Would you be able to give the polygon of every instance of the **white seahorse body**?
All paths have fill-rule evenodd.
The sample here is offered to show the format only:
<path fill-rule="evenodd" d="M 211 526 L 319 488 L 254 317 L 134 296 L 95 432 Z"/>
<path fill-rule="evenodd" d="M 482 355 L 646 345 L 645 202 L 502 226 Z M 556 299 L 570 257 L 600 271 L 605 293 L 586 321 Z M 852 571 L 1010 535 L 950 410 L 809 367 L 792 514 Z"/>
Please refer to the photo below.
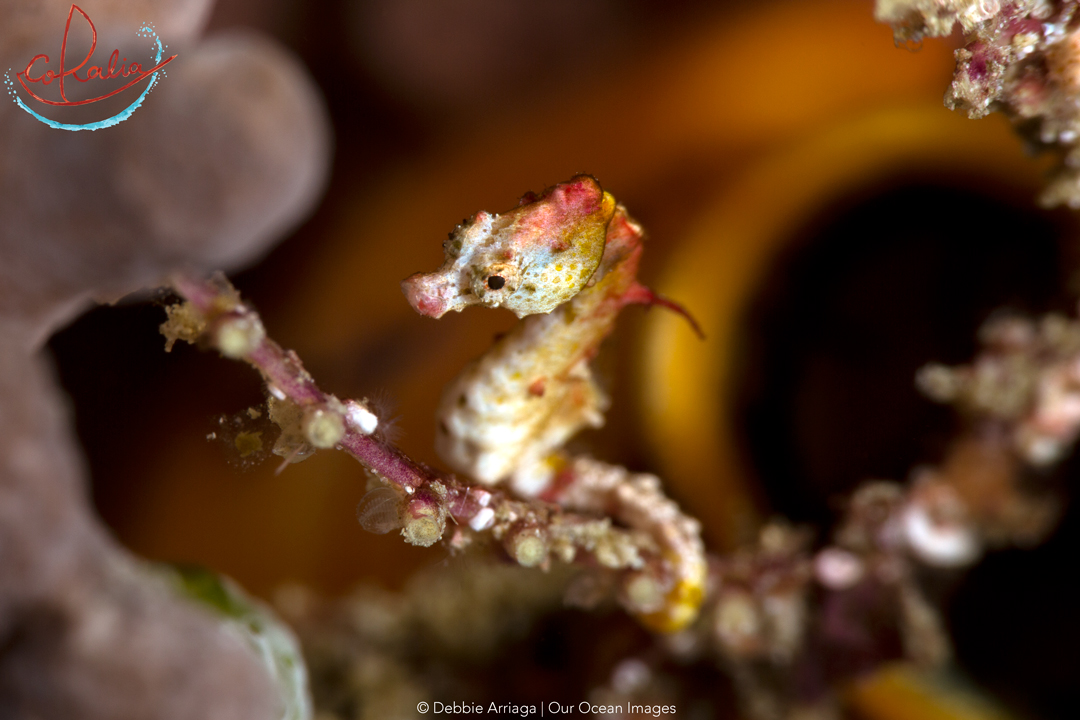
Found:
<path fill-rule="evenodd" d="M 563 461 L 557 452 L 579 429 L 602 426 L 609 401 L 595 383 L 589 364 L 604 337 L 610 332 L 618 313 L 638 286 L 634 278 L 638 253 L 627 251 L 640 241 L 641 230 L 619 207 L 608 231 L 608 248 L 592 282 L 584 290 L 549 314 L 527 317 L 497 342 L 486 354 L 466 367 L 445 389 L 440 407 L 436 447 L 441 457 L 455 469 L 490 484 L 510 478 L 516 491 L 528 497 L 542 492 Z"/>
<path fill-rule="evenodd" d="M 551 338 L 566 329 L 565 311 L 558 310 L 548 315 L 533 317 L 521 326 L 521 331 L 507 335 L 483 357 L 466 367 L 445 390 L 438 414 L 439 424 L 436 447 L 441 457 L 454 468 L 490 485 L 513 476 L 516 490 L 531 495 L 539 490 L 530 479 L 542 479 L 551 474 L 543 471 L 544 461 L 581 428 L 602 426 L 608 401 L 595 384 L 586 358 L 575 361 L 565 356 L 574 350 L 571 344 L 563 347 L 563 358 L 556 358 L 546 352 L 538 357 L 532 348 L 548 346 Z M 564 360 L 566 369 L 556 381 L 548 382 L 552 361 Z"/>

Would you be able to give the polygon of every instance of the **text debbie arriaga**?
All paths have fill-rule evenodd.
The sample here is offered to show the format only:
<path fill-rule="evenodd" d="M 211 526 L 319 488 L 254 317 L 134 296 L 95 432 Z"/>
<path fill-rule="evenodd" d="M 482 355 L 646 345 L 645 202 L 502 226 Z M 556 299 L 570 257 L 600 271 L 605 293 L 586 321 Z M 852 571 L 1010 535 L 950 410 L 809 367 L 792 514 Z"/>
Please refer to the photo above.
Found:
<path fill-rule="evenodd" d="M 659 717 L 676 714 L 675 705 L 663 705 L 625 704 L 611 705 L 595 704 L 585 701 L 576 704 L 565 704 L 554 701 L 544 704 L 527 704 L 499 703 L 491 702 L 488 706 L 470 703 L 450 703 L 434 702 L 431 707 L 434 714 L 442 713 L 454 715 L 486 714 L 517 715 L 521 717 L 571 715 L 616 715 L 633 714 Z"/>

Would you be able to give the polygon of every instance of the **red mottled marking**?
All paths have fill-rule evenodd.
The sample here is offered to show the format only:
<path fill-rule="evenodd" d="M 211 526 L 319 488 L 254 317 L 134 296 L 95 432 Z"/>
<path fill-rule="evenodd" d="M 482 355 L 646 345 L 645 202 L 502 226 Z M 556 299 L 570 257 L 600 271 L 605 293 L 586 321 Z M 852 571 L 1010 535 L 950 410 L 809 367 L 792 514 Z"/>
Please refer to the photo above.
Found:
<path fill-rule="evenodd" d="M 402 281 L 402 287 L 409 302 L 419 314 L 430 317 L 437 318 L 441 317 L 446 311 L 445 303 L 437 296 L 428 294 L 423 286 L 425 277 L 422 273 L 418 273 Z"/>
<path fill-rule="evenodd" d="M 548 246 L 553 252 L 562 252 L 570 249 L 570 243 L 563 233 L 551 234 L 551 228 L 573 225 L 578 218 L 596 213 L 602 205 L 603 192 L 598 182 L 590 176 L 579 176 L 568 182 L 548 189 L 538 197 L 532 193 L 525 194 L 518 206 L 533 204 L 531 211 L 516 220 L 522 230 L 514 243 L 526 253 L 531 248 Z M 530 203 L 523 202 L 530 197 Z"/>
<path fill-rule="evenodd" d="M 571 466 L 567 466 L 556 474 L 549 485 L 538 497 L 541 501 L 558 504 L 565 490 L 575 483 L 576 477 Z"/>
<path fill-rule="evenodd" d="M 1006 33 L 1011 41 L 1012 35 L 1024 33 L 1033 33 L 1042 35 L 1043 27 L 1043 23 L 1036 19 L 1029 17 L 1020 17 L 1012 20 L 1008 25 L 1008 32 Z"/>
<path fill-rule="evenodd" d="M 969 76 L 976 80 L 983 80 L 987 75 L 990 50 L 986 44 L 982 42 L 975 42 L 970 44 L 967 48 L 972 54 L 968 62 L 966 69 Z"/>
<path fill-rule="evenodd" d="M 441 304 L 433 300 L 420 300 L 419 307 L 420 313 L 426 315 L 434 317 L 440 315 L 440 311 L 442 307 Z"/>
<path fill-rule="evenodd" d="M 578 205 L 582 211 L 588 214 L 596 212 L 599 208 L 602 195 L 602 191 L 597 181 L 590 176 L 578 176 L 567 183 L 555 186 L 551 194 L 561 197 L 563 203 L 570 205 Z"/>
<path fill-rule="evenodd" d="M 545 394 L 546 378 L 538 378 L 529 385 L 528 390 L 529 394 L 537 397 L 541 397 Z"/>

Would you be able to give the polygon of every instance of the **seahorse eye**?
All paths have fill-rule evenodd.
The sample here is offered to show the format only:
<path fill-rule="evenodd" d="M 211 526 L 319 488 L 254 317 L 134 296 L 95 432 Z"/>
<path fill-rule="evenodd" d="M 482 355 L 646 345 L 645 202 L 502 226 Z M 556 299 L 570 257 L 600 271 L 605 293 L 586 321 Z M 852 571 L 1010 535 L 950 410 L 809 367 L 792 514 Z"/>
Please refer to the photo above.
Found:
<path fill-rule="evenodd" d="M 492 275 L 487 278 L 487 284 L 490 290 L 498 290 L 504 287 L 506 281 L 503 277 L 496 275 Z"/>

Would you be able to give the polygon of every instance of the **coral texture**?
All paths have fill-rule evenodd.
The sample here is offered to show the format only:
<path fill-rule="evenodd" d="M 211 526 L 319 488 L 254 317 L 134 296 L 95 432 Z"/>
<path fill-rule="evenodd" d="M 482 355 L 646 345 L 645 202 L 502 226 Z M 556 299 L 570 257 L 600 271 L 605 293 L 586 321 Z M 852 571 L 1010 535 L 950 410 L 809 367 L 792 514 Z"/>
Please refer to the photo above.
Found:
<path fill-rule="evenodd" d="M 277 594 L 277 607 L 304 639 L 304 650 L 312 678 L 312 692 L 321 717 L 380 720 L 415 717 L 416 703 L 465 696 L 458 674 L 499 661 L 499 653 L 511 642 L 523 640 L 538 617 L 561 608 L 567 573 L 554 572 L 541 576 L 518 566 L 477 562 L 466 566 L 430 568 L 414 576 L 403 591 L 396 593 L 364 586 L 342 599 L 326 600 L 299 586 L 283 587 Z"/>
<path fill-rule="evenodd" d="M 947 36 L 958 24 L 964 33 L 965 46 L 956 51 L 957 68 L 944 100 L 949 108 L 964 110 L 974 119 L 999 110 L 1007 114 L 1020 132 L 1034 147 L 1053 150 L 1061 160 L 1041 199 L 1044 204 L 1080 208 L 1080 111 L 1075 100 L 1080 84 L 1080 32 L 1075 21 L 1077 3 L 1071 0 L 1020 0 L 1012 3 L 996 0 L 877 0 L 876 18 L 893 26 L 897 43 L 921 43 L 923 38 Z"/>
<path fill-rule="evenodd" d="M 39 349 L 43 340 L 91 298 L 114 298 L 155 284 L 176 268 L 234 266 L 252 261 L 282 229 L 310 208 L 325 175 L 329 142 L 327 125 L 317 93 L 296 62 L 271 43 L 256 37 L 222 37 L 199 43 L 198 33 L 210 5 L 205 1 L 149 2 L 111 2 L 97 8 L 94 19 L 103 42 L 130 42 L 139 24 L 150 19 L 180 57 L 144 106 L 122 125 L 97 132 L 63 132 L 38 123 L 11 102 L 0 102 L 0 217 L 0 404 L 0 638 L 0 706 L 4 717 L 67 718 L 273 718 L 282 711 L 273 683 L 249 645 L 203 610 L 179 597 L 168 585 L 115 543 L 93 517 L 65 408 Z M 20 68 L 36 53 L 53 52 L 69 3 L 0 2 L 0 66 Z M 220 83 L 219 72 L 226 66 L 238 73 L 229 84 Z"/>

